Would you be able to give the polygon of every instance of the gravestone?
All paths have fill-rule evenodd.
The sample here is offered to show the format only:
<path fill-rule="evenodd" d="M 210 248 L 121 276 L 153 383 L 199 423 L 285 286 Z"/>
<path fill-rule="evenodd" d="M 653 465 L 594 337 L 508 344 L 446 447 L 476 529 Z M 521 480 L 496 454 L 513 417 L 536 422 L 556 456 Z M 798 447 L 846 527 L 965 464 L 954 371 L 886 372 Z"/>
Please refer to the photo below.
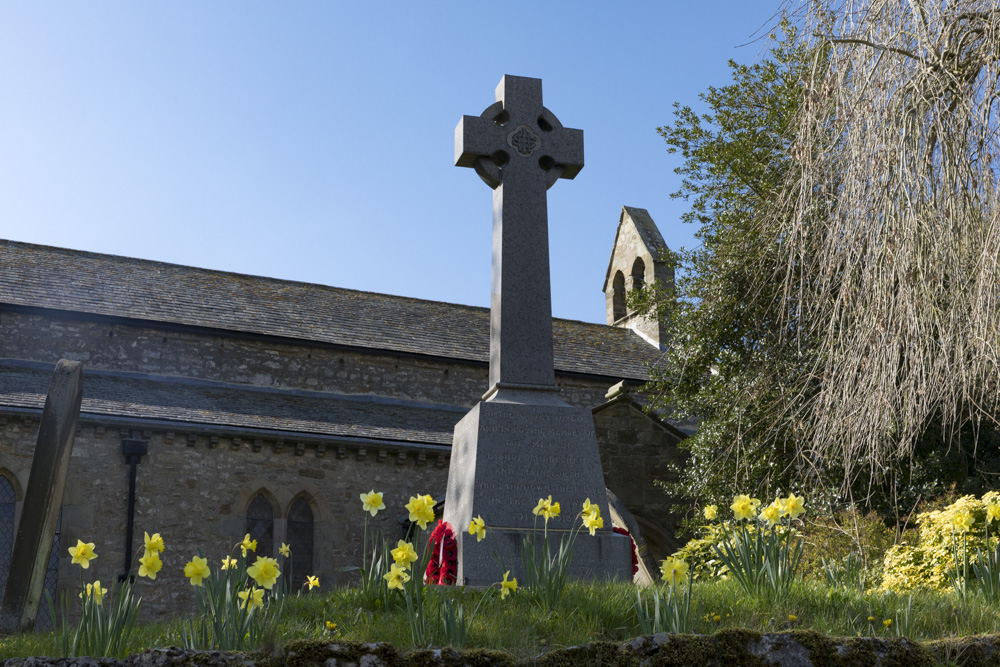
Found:
<path fill-rule="evenodd" d="M 82 398 L 82 366 L 79 362 L 60 360 L 56 365 L 44 406 L 22 511 L 16 534 L 11 565 L 0 610 L 0 632 L 7 635 L 32 629 L 42 595 L 43 585 L 59 515 Z"/>
<path fill-rule="evenodd" d="M 493 249 L 489 388 L 481 401 L 455 426 L 444 517 L 457 530 L 459 583 L 487 586 L 501 579 L 494 553 L 501 555 L 515 577 L 520 574 L 521 543 L 537 523 L 540 532 L 543 522 L 531 512 L 540 498 L 551 496 L 561 505 L 562 514 L 548 523 L 556 547 L 561 537 L 581 524 L 578 515 L 586 498 L 600 505 L 607 527 L 592 537 L 586 531 L 577 539 L 570 574 L 580 577 L 631 579 L 630 540 L 612 532 L 591 410 L 568 405 L 559 397 L 554 376 L 546 191 L 560 178 L 573 179 L 583 167 L 583 131 L 564 127 L 542 103 L 541 79 L 505 75 L 496 90 L 496 101 L 479 116 L 464 116 L 456 128 L 455 166 L 472 167 L 493 190 Z M 466 532 L 472 518 L 481 515 L 488 528 L 486 538 L 480 543 Z"/>

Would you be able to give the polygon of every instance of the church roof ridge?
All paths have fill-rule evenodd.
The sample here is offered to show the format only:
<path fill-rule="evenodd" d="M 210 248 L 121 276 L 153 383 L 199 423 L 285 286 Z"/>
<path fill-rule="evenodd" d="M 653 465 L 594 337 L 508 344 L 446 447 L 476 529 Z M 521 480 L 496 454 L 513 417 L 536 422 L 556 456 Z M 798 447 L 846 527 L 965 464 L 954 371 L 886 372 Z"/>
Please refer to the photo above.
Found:
<path fill-rule="evenodd" d="M 348 346 L 483 362 L 489 360 L 489 308 L 442 302 L 206 268 L 0 239 L 0 303 L 260 334 Z M 635 379 L 647 378 L 646 365 L 659 354 L 633 332 L 604 325 L 554 318 L 553 325 L 556 370 Z"/>

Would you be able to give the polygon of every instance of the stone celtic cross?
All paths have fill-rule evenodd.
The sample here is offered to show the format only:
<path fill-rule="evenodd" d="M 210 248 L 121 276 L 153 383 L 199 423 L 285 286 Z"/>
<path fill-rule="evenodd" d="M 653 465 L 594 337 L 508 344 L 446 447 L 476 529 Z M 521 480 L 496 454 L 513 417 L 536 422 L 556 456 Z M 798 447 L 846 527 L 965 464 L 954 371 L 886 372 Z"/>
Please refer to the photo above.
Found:
<path fill-rule="evenodd" d="M 555 388 L 553 360 L 546 190 L 560 178 L 574 178 L 583 166 L 583 130 L 565 128 L 543 104 L 541 79 L 505 75 L 496 89 L 496 101 L 479 116 L 463 116 L 455 131 L 455 166 L 472 167 L 493 190 L 493 254 L 491 304 L 490 387 L 487 396 L 506 389 L 522 394 L 524 390 L 551 390 Z"/>

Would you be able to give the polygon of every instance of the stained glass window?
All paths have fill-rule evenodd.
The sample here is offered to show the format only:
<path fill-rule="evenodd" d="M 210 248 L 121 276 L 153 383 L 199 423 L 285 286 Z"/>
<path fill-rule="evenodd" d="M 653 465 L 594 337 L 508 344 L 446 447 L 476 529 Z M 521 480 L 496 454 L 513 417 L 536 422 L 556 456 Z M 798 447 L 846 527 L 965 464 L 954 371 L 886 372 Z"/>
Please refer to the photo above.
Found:
<path fill-rule="evenodd" d="M 289 510 L 287 525 L 287 531 L 288 543 L 291 548 L 291 581 L 293 590 L 299 590 L 305 582 L 307 575 L 313 575 L 314 522 L 313 513 L 308 501 L 304 497 L 295 498 Z"/>
<path fill-rule="evenodd" d="M 13 484 L 4 476 L 0 474 L 0 597 L 2 597 L 9 571 L 11 561 L 14 538 L 14 516 L 16 499 Z"/>
<path fill-rule="evenodd" d="M 249 534 L 251 539 L 257 541 L 256 556 L 274 556 L 273 541 L 274 519 L 272 506 L 263 494 L 258 493 L 251 501 L 247 510 L 245 532 Z"/>

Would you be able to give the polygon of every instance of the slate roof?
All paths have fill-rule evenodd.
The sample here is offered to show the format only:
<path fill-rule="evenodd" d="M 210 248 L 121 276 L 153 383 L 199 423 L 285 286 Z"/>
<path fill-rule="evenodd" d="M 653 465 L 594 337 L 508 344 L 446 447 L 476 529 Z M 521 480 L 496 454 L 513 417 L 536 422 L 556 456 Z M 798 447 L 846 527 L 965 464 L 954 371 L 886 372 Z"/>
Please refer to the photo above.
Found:
<path fill-rule="evenodd" d="M 487 363 L 489 358 L 489 309 L 303 283 L 11 241 L 0 240 L 0 306 L 7 304 L 235 331 L 380 350 L 428 355 Z M 647 379 L 646 364 L 658 358 L 659 352 L 630 330 L 569 320 L 553 319 L 555 366 L 557 370 L 639 380 Z"/>
<path fill-rule="evenodd" d="M 81 416 L 107 416 L 224 427 L 231 429 L 265 429 L 278 434 L 328 436 L 450 446 L 454 427 L 468 410 L 461 407 L 422 404 L 374 397 L 362 398 L 327 393 L 269 389 L 248 386 L 118 372 L 85 370 Z M 0 407 L 41 410 L 52 375 L 52 364 L 7 361 L 0 363 Z"/>

